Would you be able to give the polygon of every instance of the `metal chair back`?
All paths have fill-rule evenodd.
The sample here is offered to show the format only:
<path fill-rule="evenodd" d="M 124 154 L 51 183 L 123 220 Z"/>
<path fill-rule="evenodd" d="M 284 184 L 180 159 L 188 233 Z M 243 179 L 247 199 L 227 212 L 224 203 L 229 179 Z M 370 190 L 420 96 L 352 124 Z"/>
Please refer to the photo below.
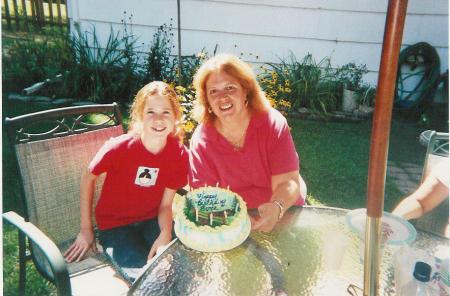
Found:
<path fill-rule="evenodd" d="M 25 219 L 35 225 L 49 237 L 63 253 L 74 240 L 79 231 L 80 224 L 79 197 L 80 180 L 81 174 L 100 147 L 110 138 L 123 134 L 122 120 L 117 104 L 95 105 L 72 107 L 50 110 L 6 119 L 6 127 L 10 141 L 14 147 L 21 179 L 23 200 L 25 211 Z M 93 256 L 79 263 L 69 264 L 68 268 L 70 275 L 103 264 L 106 260 L 100 255 Z M 44 255 L 38 248 L 31 246 L 33 259 L 39 271 L 50 280 L 54 277 Z M 97 197 L 103 182 L 97 182 L 96 196 Z"/>

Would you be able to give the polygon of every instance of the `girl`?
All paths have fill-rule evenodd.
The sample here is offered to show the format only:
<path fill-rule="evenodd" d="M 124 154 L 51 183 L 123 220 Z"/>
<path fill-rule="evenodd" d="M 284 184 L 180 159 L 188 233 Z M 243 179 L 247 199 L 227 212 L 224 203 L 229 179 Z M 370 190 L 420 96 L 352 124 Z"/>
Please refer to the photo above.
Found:
<path fill-rule="evenodd" d="M 104 145 L 97 153 L 81 177 L 80 195 L 81 229 L 75 241 L 64 255 L 68 262 L 79 261 L 89 249 L 95 249 L 95 240 L 92 222 L 92 206 L 96 178 L 103 173 L 107 173 L 101 195 L 95 209 L 96 220 L 99 231 L 99 241 L 107 255 L 118 270 L 130 284 L 134 281 L 142 266 L 155 255 L 158 248 L 169 243 L 172 238 L 172 201 L 177 189 L 187 184 L 188 162 L 188 154 L 186 149 L 181 143 L 180 129 L 177 125 L 181 117 L 181 112 L 175 91 L 164 82 L 152 82 L 143 87 L 138 93 L 131 108 L 131 128 L 129 133 L 109 140 Z"/>

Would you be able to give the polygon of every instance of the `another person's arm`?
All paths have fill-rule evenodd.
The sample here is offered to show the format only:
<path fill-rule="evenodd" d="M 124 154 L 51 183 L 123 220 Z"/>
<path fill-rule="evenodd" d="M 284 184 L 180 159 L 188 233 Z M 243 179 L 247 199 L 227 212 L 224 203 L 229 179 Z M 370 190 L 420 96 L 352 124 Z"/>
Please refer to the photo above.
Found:
<path fill-rule="evenodd" d="M 75 261 L 79 262 L 90 248 L 96 251 L 95 237 L 92 222 L 92 209 L 95 186 L 97 176 L 93 174 L 87 169 L 82 173 L 80 185 L 80 208 L 81 220 L 80 231 L 75 241 L 64 254 L 64 256 L 69 263 Z"/>
<path fill-rule="evenodd" d="M 393 214 L 397 215 L 406 219 L 413 219 L 418 218 L 430 211 L 440 204 L 444 200 L 448 197 L 449 193 L 448 187 L 440 181 L 431 173 L 414 193 L 406 198 L 394 209 Z"/>
<path fill-rule="evenodd" d="M 171 241 L 172 237 L 172 204 L 176 191 L 172 189 L 166 188 L 164 191 L 162 200 L 159 209 L 158 218 L 158 222 L 160 230 L 160 234 L 153 244 L 150 251 L 148 257 L 149 261 L 156 253 L 159 248 L 166 245 Z"/>

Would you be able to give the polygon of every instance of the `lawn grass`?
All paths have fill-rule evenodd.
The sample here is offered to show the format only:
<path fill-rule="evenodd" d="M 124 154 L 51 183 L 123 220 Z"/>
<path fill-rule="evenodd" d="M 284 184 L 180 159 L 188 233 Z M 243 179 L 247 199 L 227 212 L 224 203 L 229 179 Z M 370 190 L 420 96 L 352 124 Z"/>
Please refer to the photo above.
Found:
<path fill-rule="evenodd" d="M 343 123 L 314 121 L 295 119 L 289 119 L 292 135 L 301 159 L 301 172 L 308 186 L 309 200 L 314 204 L 351 209 L 365 207 L 366 192 L 371 130 L 371 120 L 355 123 Z M 425 148 L 419 145 L 418 138 L 422 128 L 409 124 L 393 121 L 389 154 L 389 159 L 406 161 L 421 165 L 425 152 Z M 20 193 L 17 173 L 14 160 L 14 156 L 9 146 L 5 131 L 3 131 L 3 211 L 13 210 L 23 214 L 22 207 L 20 203 Z M 8 259 L 4 261 L 4 295 L 16 295 L 18 278 L 17 241 L 17 233 L 10 227 L 4 224 L 3 245 L 4 250 L 3 257 Z M 41 279 L 30 262 L 28 268 L 27 295 L 46 295 L 54 293 L 56 289 Z M 48 108 L 49 106 L 19 103 L 13 103 L 7 100 L 3 100 L 3 121 L 5 116 L 14 116 Z M 388 177 L 386 181 L 386 187 L 385 210 L 391 211 L 397 202 L 404 196 L 393 181 Z"/>
<path fill-rule="evenodd" d="M 323 122 L 300 120 L 290 120 L 291 131 L 301 160 L 301 173 L 308 185 L 309 199 L 312 204 L 316 204 L 351 209 L 365 207 L 367 192 L 367 179 L 372 125 L 370 121 L 355 123 Z M 391 129 L 389 159 L 398 159 L 419 165 L 423 164 L 425 148 L 419 145 L 418 137 L 423 128 L 409 124 L 393 121 Z M 385 203 L 383 208 L 390 212 L 403 196 L 402 192 L 388 175 L 385 186 Z"/>

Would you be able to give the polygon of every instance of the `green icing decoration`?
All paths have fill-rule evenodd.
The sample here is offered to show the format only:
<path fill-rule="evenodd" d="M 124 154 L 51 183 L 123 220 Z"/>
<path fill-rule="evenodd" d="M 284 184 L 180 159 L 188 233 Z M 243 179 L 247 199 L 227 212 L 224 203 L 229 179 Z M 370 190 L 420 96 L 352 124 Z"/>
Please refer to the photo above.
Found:
<path fill-rule="evenodd" d="M 233 220 L 236 213 L 235 210 L 240 211 L 237 198 L 233 195 L 221 190 L 203 190 L 205 191 L 198 190 L 195 194 L 189 193 L 186 198 L 186 206 L 184 209 L 184 213 L 188 220 L 195 223 L 197 225 L 209 225 L 214 227 L 221 226 L 225 224 L 230 224 Z M 210 213 L 213 212 L 213 223 L 210 225 Z M 198 221 L 196 221 L 195 207 L 198 209 Z M 224 211 L 226 211 L 226 219 L 225 216 Z"/>

